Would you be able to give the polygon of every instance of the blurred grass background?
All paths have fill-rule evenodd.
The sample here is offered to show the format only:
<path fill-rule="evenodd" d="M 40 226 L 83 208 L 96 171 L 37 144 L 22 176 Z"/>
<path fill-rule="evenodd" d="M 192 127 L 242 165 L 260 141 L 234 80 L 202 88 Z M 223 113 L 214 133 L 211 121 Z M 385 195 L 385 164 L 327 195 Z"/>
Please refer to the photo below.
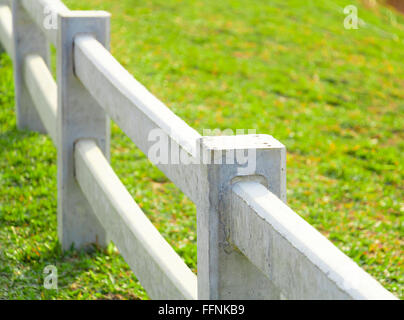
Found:
<path fill-rule="evenodd" d="M 233 0 L 155 0 L 149 1 L 127 0 L 64 0 L 69 9 L 106 10 L 112 13 L 112 53 L 129 71 L 177 114 L 200 132 L 205 128 L 256 129 L 258 133 L 270 134 L 285 144 L 288 150 L 288 201 L 290 206 L 386 287 L 402 299 L 404 283 L 403 266 L 403 220 L 404 78 L 404 18 L 392 10 L 369 1 Z M 148 299 L 147 295 L 113 245 L 87 253 L 73 251 L 62 253 L 57 242 L 56 223 L 56 151 L 48 136 L 16 130 L 11 59 L 3 53 L 0 57 L 0 299 Z M 192 269 L 196 272 L 196 226 L 194 205 L 156 169 L 114 124 L 112 135 L 112 165 L 133 196 L 158 229 Z M 347 30 L 342 26 L 345 16 L 341 10 L 348 4 L 357 4 L 360 18 L 367 23 L 358 30 Z M 43 289 L 43 268 L 50 264 L 57 265 L 59 273 L 59 290 Z"/>

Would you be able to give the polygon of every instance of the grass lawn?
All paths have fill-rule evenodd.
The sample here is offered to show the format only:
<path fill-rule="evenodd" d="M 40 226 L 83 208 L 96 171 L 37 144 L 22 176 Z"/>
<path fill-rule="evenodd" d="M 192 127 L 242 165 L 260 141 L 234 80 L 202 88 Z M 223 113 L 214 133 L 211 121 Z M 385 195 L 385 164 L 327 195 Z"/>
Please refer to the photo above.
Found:
<path fill-rule="evenodd" d="M 256 129 L 258 133 L 270 134 L 285 144 L 288 150 L 288 204 L 399 298 L 404 299 L 403 245 L 404 211 L 403 160 L 404 138 L 404 18 L 383 7 L 367 7 L 356 1 L 246 0 L 157 0 L 149 1 L 65 0 L 66 5 L 73 9 L 102 9 L 112 13 L 112 53 L 130 72 L 181 117 L 200 132 L 205 128 Z M 113 245 L 104 250 L 96 249 L 91 253 L 73 251 L 62 253 L 57 240 L 56 211 L 56 151 L 48 136 L 16 130 L 11 59 L 4 54 L 0 58 L 0 299 L 148 299 L 147 295 Z M 161 172 L 150 164 L 145 157 L 117 127 L 113 125 L 112 140 L 112 165 L 133 196 L 159 230 L 192 269 L 196 272 L 196 235 L 195 206 Z M 358 30 L 346 30 L 343 26 L 345 15 L 337 9 L 353 3 L 358 5 L 360 18 L 367 23 Z M 57 266 L 59 274 L 59 290 L 43 289 L 43 268 L 51 264 Z"/>

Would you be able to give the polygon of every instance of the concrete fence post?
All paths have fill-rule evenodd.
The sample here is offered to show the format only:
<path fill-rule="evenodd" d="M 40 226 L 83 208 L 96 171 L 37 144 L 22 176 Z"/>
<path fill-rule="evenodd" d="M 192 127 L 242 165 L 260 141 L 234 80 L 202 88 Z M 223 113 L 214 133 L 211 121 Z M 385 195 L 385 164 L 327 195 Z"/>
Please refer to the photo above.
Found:
<path fill-rule="evenodd" d="M 13 59 L 14 67 L 15 95 L 16 104 L 17 124 L 19 129 L 23 129 L 45 133 L 47 132 L 39 116 L 24 80 L 23 74 L 25 57 L 30 54 L 36 54 L 42 57 L 49 66 L 50 58 L 50 49 L 46 38 L 38 25 L 30 18 L 28 13 L 23 7 L 20 0 L 13 0 L 12 7 L 13 33 L 14 37 L 13 41 L 14 45 L 14 55 Z"/>
<path fill-rule="evenodd" d="M 109 50 L 110 24 L 110 14 L 102 11 L 70 11 L 59 15 L 58 19 L 57 62 L 58 108 L 57 118 L 58 128 L 58 227 L 59 239 L 64 250 L 69 249 L 73 244 L 76 249 L 85 248 L 90 244 L 107 245 L 108 240 L 105 231 L 94 214 L 87 200 L 83 194 L 75 178 L 74 157 L 74 146 L 77 141 L 84 138 L 94 140 L 100 148 L 107 159 L 109 159 L 110 131 L 110 122 L 108 116 L 84 87 L 74 73 L 74 38 L 80 34 L 91 34 Z"/>
<path fill-rule="evenodd" d="M 233 246 L 231 241 L 232 237 L 227 227 L 226 217 L 232 214 L 230 210 L 229 197 L 233 184 L 240 181 L 257 181 L 265 186 L 282 200 L 286 202 L 286 152 L 285 147 L 271 136 L 263 135 L 248 135 L 228 137 L 221 136 L 213 137 L 203 137 L 200 142 L 202 162 L 200 176 L 200 197 L 197 202 L 198 280 L 198 299 L 280 299 L 280 293 L 268 278 L 263 275 L 252 263 Z M 266 249 L 260 247 L 261 251 Z"/>

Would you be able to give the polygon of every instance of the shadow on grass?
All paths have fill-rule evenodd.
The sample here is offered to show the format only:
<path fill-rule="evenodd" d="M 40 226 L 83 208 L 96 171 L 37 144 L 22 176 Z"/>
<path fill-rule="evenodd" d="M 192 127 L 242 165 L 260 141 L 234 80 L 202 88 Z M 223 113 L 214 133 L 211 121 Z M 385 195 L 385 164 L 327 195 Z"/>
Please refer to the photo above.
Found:
<path fill-rule="evenodd" d="M 4 106 L 0 116 L 0 175 L 0 289 L 0 299 L 71 299 L 80 298 L 81 292 L 87 292 L 85 298 L 120 299 L 140 299 L 131 292 L 112 288 L 111 284 L 105 285 L 105 273 L 109 273 L 118 278 L 121 272 L 126 271 L 119 281 L 132 281 L 125 275 L 129 270 L 117 253 L 92 245 L 85 250 L 75 250 L 72 246 L 70 250 L 62 252 L 57 235 L 56 208 L 55 153 L 55 149 L 51 141 L 40 134 L 28 131 L 21 131 L 16 128 L 14 118 L 16 113 L 8 106 Z M 49 265 L 57 266 L 58 273 L 58 290 L 53 292 L 44 289 L 43 284 L 45 276 L 44 268 Z"/>

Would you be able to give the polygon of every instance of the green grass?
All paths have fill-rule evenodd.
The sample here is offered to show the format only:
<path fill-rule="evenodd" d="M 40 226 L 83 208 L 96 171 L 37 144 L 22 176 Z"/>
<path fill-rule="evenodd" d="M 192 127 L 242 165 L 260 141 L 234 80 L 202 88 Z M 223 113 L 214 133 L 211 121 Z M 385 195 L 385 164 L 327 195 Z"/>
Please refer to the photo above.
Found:
<path fill-rule="evenodd" d="M 403 163 L 404 137 L 404 18 L 383 7 L 367 8 L 353 0 L 290 1 L 208 0 L 202 1 L 158 0 L 148 1 L 64 0 L 71 9 L 102 9 L 112 13 L 112 53 L 131 73 L 162 100 L 177 114 L 200 132 L 205 128 L 257 129 L 257 133 L 270 134 L 285 144 L 288 150 L 288 201 L 290 206 L 399 298 L 404 299 L 403 244 L 404 210 Z M 127 299 L 148 297 L 112 244 L 107 250 L 94 249 L 92 253 L 60 251 L 56 230 L 56 152 L 49 138 L 36 133 L 17 131 L 15 122 L 11 59 L 2 54 L 0 62 L 0 298 L 19 299 Z M 112 165 L 130 192 L 159 230 L 192 269 L 196 271 L 196 229 L 194 205 L 154 167 L 118 128 L 114 125 L 112 140 Z M 344 16 L 332 3 L 342 6 L 357 3 L 360 17 L 369 24 L 358 30 L 343 29 Z M 57 265 L 59 272 L 59 291 L 43 290 L 43 268 L 50 264 Z"/>

